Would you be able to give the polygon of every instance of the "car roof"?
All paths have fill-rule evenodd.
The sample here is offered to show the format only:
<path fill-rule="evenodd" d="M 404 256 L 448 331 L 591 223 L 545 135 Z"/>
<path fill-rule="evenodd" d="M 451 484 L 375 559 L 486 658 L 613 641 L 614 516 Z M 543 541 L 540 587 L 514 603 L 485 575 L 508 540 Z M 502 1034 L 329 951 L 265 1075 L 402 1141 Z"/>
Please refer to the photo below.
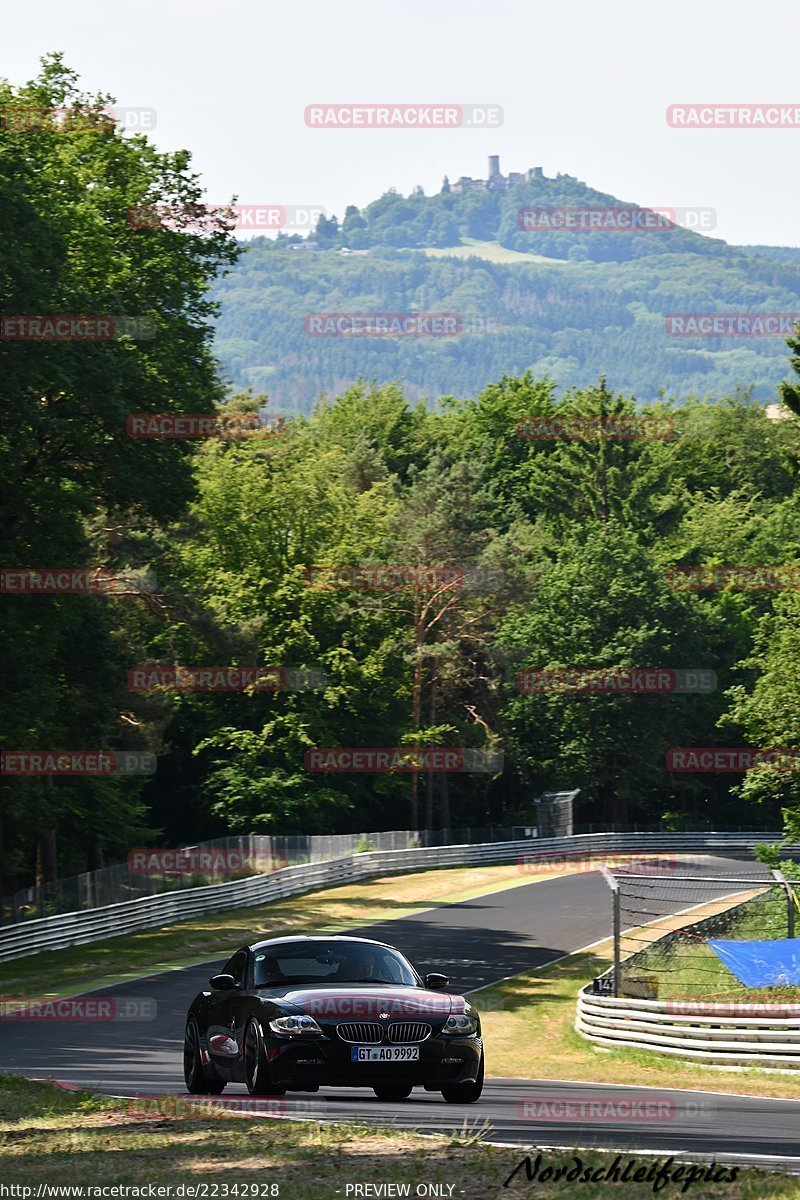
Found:
<path fill-rule="evenodd" d="M 347 943 L 381 947 L 394 950 L 389 944 L 370 939 L 341 935 L 292 935 L 270 939 L 250 944 L 247 948 L 252 951 L 260 950 L 273 947 L 277 948 L 285 944 L 303 942 Z"/>

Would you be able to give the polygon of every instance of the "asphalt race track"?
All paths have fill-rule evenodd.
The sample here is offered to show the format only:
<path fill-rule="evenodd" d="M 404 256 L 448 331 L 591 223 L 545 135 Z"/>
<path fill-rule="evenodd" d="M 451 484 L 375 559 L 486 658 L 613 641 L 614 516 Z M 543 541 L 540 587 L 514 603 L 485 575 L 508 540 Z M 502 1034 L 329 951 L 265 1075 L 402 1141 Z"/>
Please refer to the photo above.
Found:
<path fill-rule="evenodd" d="M 481 1126 L 489 1140 L 514 1144 L 691 1153 L 709 1158 L 772 1156 L 800 1168 L 800 1102 L 706 1093 L 536 1080 L 494 1078 L 488 1082 L 478 1105 L 446 1105 L 437 1094 L 416 1091 L 402 1104 L 381 1104 L 369 1090 L 329 1089 L 262 1101 L 267 1115 L 329 1120 L 349 1119 L 410 1127 L 432 1132 Z M 396 944 L 422 971 L 442 969 L 450 976 L 450 990 L 464 992 L 540 966 L 609 936 L 611 892 L 598 872 L 536 882 L 399 919 L 347 931 Z M 200 965 L 102 989 L 101 995 L 155 1001 L 155 1019 L 99 1021 L 0 1021 L 0 1072 L 52 1079 L 94 1091 L 124 1096 L 184 1095 L 181 1058 L 185 1013 L 192 998 L 236 947 L 222 947 L 223 955 Z M 765 871 L 749 861 L 707 857 L 702 874 L 752 875 Z M 243 1086 L 229 1085 L 221 1101 L 234 1106 L 248 1095 Z M 721 883 L 718 894 L 741 889 Z M 491 1072 L 491 1045 L 489 1041 L 486 1064 Z M 715 1074 L 709 1071 L 709 1089 L 715 1086 Z"/>

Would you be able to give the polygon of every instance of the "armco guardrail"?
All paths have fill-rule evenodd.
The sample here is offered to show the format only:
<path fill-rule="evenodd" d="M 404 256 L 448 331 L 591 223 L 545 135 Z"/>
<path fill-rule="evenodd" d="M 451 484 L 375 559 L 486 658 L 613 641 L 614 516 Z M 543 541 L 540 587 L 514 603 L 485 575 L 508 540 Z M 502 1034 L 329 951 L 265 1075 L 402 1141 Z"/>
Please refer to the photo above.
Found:
<path fill-rule="evenodd" d="M 781 1069 L 800 1069 L 800 1006 L 793 1004 L 712 1003 L 665 1001 L 597 996 L 582 988 L 578 998 L 576 1031 L 593 1042 L 607 1047 L 647 1049 L 661 1054 L 712 1065 L 724 1064 L 770 1066 Z M 745 1011 L 733 1015 L 720 1015 L 737 1007 Z"/>
<path fill-rule="evenodd" d="M 519 861 L 521 872 L 530 864 L 548 857 L 577 857 L 637 853 L 751 853 L 757 843 L 780 840 L 780 833 L 650 834 L 596 834 L 550 839 L 526 839 L 517 841 L 369 852 L 323 862 L 291 866 L 266 874 L 220 884 L 168 892 L 83 911 L 30 920 L 0 929 L 0 962 L 186 920 L 204 912 L 252 906 L 322 888 L 379 876 L 423 869 Z"/>

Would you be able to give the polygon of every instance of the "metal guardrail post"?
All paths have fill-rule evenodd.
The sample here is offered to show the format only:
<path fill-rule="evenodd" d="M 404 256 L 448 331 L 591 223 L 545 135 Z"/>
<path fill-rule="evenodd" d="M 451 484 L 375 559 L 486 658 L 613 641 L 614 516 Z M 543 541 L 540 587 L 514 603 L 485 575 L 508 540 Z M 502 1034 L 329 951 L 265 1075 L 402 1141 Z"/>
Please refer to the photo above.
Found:
<path fill-rule="evenodd" d="M 613 924 L 613 933 L 614 989 L 613 993 L 614 997 L 619 997 L 620 993 L 621 969 L 621 911 L 619 886 L 618 881 L 608 868 L 603 864 L 600 868 L 601 873 L 612 892 Z"/>

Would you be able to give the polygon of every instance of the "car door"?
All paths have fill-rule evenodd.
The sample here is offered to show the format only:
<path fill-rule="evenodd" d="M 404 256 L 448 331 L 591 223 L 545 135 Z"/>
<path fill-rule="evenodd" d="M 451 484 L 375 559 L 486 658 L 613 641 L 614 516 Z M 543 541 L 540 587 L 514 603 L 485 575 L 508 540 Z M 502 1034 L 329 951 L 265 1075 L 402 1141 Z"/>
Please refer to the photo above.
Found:
<path fill-rule="evenodd" d="M 236 1076 L 244 1031 L 241 1019 L 243 992 L 247 985 L 247 975 L 249 963 L 249 952 L 244 948 L 236 952 L 219 973 L 232 975 L 238 985 L 235 990 L 212 990 L 209 1002 L 208 1047 L 213 1064 L 224 1077 L 230 1079 Z"/>

